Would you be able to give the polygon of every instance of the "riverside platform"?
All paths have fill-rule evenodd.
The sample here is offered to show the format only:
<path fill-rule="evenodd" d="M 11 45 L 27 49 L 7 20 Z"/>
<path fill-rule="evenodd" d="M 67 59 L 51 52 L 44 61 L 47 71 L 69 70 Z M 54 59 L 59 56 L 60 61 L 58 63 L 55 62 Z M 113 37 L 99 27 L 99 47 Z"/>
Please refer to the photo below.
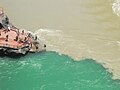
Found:
<path fill-rule="evenodd" d="M 46 46 L 45 44 L 41 44 L 43 46 L 38 45 L 41 43 L 38 42 L 37 37 L 38 36 L 35 36 L 28 32 L 24 30 L 14 29 L 10 28 L 12 29 L 7 29 L 7 30 L 3 28 L 1 28 L 0 31 L 0 53 L 5 54 L 23 54 L 23 55 L 29 52 L 35 52 L 45 50 Z"/>

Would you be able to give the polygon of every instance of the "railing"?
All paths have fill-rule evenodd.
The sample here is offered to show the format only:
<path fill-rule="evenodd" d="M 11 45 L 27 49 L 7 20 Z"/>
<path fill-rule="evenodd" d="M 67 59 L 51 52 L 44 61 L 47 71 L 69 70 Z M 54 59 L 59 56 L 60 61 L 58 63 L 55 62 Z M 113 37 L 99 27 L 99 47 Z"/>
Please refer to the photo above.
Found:
<path fill-rule="evenodd" d="M 16 48 L 21 48 L 19 46 L 7 44 L 0 43 L 0 46 L 5 47 Z"/>
<path fill-rule="evenodd" d="M 20 45 L 22 46 L 14 45 L 6 44 L 0 43 L 0 46 L 9 48 L 13 48 L 18 49 L 26 47 L 30 47 L 30 44 Z"/>
<path fill-rule="evenodd" d="M 14 45 L 6 44 L 0 43 L 0 46 L 5 47 L 14 48 L 18 49 L 26 46 L 27 45 L 20 45 L 22 46 Z"/>

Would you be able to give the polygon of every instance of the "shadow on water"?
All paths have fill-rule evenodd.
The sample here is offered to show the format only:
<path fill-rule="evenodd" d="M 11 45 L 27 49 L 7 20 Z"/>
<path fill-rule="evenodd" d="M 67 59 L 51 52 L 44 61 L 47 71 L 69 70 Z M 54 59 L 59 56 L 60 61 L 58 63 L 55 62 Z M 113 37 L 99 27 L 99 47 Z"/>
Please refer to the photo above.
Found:
<path fill-rule="evenodd" d="M 21 54 L 6 54 L 2 53 L 2 55 L 0 52 L 0 57 L 3 58 L 3 57 L 7 57 L 15 59 L 18 59 L 28 54 L 23 55 Z"/>
<path fill-rule="evenodd" d="M 29 52 L 25 54 L 21 54 L 11 53 L 10 54 L 0 53 L 0 57 L 2 58 L 7 57 L 13 59 L 11 60 L 18 59 L 19 59 L 23 57 L 36 55 L 42 54 L 41 55 L 45 53 L 47 51 L 40 51 L 42 52 L 30 53 Z"/>

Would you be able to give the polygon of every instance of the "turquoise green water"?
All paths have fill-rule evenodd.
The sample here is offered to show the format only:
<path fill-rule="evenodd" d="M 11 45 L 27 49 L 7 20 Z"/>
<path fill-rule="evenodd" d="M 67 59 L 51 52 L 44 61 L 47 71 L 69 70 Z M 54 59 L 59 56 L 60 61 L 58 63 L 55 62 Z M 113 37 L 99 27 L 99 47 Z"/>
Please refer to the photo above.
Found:
<path fill-rule="evenodd" d="M 87 59 L 80 61 L 74 61 L 70 58 L 69 57 L 64 55 L 60 55 L 54 52 L 45 52 L 43 53 L 29 54 L 23 57 L 17 58 L 4 57 L 0 57 L 0 90 L 120 90 L 120 81 L 118 80 L 112 80 L 112 74 L 108 73 L 104 67 L 103 69 L 103 66 L 97 63 L 93 60 L 91 59 Z"/>
<path fill-rule="evenodd" d="M 107 70 L 100 64 L 95 62 L 95 61 L 99 62 L 104 63 L 106 68 L 109 68 L 110 72 L 114 73 L 114 78 L 120 79 L 120 24 L 119 26 L 120 20 L 120 0 L 35 0 L 0 0 L 0 6 L 4 7 L 5 13 L 9 16 L 10 20 L 16 27 L 20 28 L 24 28 L 31 31 L 36 32 L 45 42 L 47 46 L 47 51 L 56 51 L 54 52 L 47 52 L 43 53 L 29 54 L 25 56 L 20 58 L 0 57 L 0 90 L 120 90 L 120 80 L 112 80 L 112 74 L 107 72 Z M 75 59 L 79 59 L 82 57 L 88 57 L 93 58 L 96 60 L 88 59 L 83 60 L 77 62 L 70 58 L 71 57 Z M 55 52 L 59 52 L 63 54 L 69 55 L 69 57 L 55 53 Z"/>

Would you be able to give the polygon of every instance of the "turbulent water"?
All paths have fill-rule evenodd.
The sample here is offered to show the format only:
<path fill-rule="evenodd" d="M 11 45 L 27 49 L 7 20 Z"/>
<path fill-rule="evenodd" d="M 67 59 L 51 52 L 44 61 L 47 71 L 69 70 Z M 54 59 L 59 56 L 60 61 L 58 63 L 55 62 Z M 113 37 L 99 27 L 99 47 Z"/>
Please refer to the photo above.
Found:
<path fill-rule="evenodd" d="M 0 86 L 0 90 L 15 90 L 18 86 L 18 90 L 75 90 L 79 90 L 81 87 L 81 90 L 120 90 L 120 80 L 111 80 L 114 79 L 120 79 L 120 37 L 120 0 L 60 0 L 37 0 L 35 1 L 31 0 L 27 1 L 21 0 L 18 1 L 14 0 L 4 1 L 6 0 L 0 0 L 0 6 L 4 7 L 7 14 L 10 18 L 11 22 L 13 22 L 15 26 L 17 26 L 20 28 L 24 28 L 33 32 L 41 37 L 41 40 L 45 42 L 47 46 L 47 52 L 43 54 L 38 53 L 19 58 L 15 58 L 3 57 L 0 58 Z M 50 52 L 48 51 L 54 51 L 59 53 Z M 26 83 L 27 84 L 24 88 L 23 85 Z M 6 87 L 7 84 L 10 87 Z"/>

